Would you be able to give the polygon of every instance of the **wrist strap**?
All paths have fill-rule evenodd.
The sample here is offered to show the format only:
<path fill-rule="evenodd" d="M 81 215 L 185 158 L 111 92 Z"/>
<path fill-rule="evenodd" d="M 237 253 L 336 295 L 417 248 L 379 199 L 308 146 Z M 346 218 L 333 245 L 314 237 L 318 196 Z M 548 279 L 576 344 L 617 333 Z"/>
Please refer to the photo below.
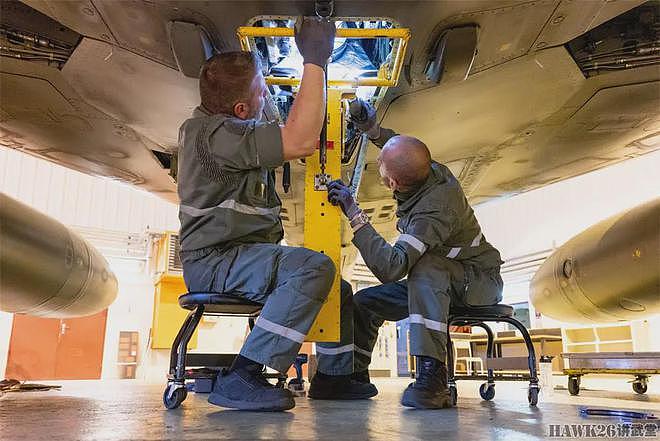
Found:
<path fill-rule="evenodd" d="M 370 220 L 368 216 L 360 209 L 350 220 L 349 222 L 354 232 L 356 231 L 363 226 L 367 224 Z"/>
<path fill-rule="evenodd" d="M 360 223 L 352 227 L 353 232 L 356 233 L 358 230 L 368 224 L 366 223 Z"/>
<path fill-rule="evenodd" d="M 351 224 L 356 220 L 363 215 L 364 215 L 364 213 L 361 209 L 357 209 L 359 210 L 349 219 L 349 223 L 351 223 Z"/>

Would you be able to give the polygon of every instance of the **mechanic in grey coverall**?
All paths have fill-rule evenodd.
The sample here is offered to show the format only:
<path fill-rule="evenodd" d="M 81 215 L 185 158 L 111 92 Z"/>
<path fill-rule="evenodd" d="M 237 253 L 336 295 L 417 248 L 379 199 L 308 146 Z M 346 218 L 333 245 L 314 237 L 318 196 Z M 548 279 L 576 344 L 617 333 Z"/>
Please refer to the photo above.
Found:
<path fill-rule="evenodd" d="M 286 161 L 310 156 L 315 152 L 325 112 L 324 68 L 333 48 L 335 25 L 329 21 L 307 18 L 296 27 L 295 41 L 305 61 L 301 84 L 285 125 L 260 121 L 267 89 L 257 57 L 249 52 L 228 52 L 215 55 L 204 64 L 200 76 L 201 104 L 180 128 L 178 166 L 178 192 L 180 199 L 180 240 L 184 279 L 189 290 L 233 293 L 264 304 L 261 314 L 229 371 L 218 376 L 208 402 L 221 406 L 246 410 L 285 410 L 294 407 L 293 396 L 288 389 L 276 388 L 267 382 L 262 373 L 263 364 L 281 372 L 288 370 L 330 290 L 335 274 L 334 264 L 327 256 L 307 249 L 281 246 L 283 231 L 280 218 L 281 202 L 275 190 L 274 169 Z"/>
<path fill-rule="evenodd" d="M 373 108 L 358 99 L 350 104 L 351 120 L 382 150 L 378 159 L 383 183 L 393 190 L 397 205 L 397 229 L 401 234 L 392 246 L 380 236 L 354 201 L 348 188 L 338 181 L 329 184 L 329 201 L 339 205 L 350 221 L 354 234 L 353 241 L 370 270 L 384 284 L 358 291 L 353 298 L 343 298 L 342 302 L 353 305 L 353 322 L 350 313 L 342 314 L 342 341 L 337 344 L 317 344 L 319 374 L 311 382 L 309 397 L 319 399 L 356 399 L 333 384 L 333 377 L 353 373 L 353 379 L 369 383 L 367 370 L 379 328 L 385 320 L 396 321 L 409 317 L 410 322 L 410 353 L 417 357 L 417 379 L 404 392 L 402 404 L 409 407 L 428 408 L 450 407 L 451 403 L 447 387 L 446 353 L 448 312 L 452 303 L 465 306 L 490 305 L 498 303 L 502 297 L 501 260 L 499 252 L 486 240 L 458 181 L 447 167 L 431 160 L 428 147 L 416 138 L 396 135 L 392 130 L 378 127 Z M 354 325 L 354 335 L 349 330 Z"/>

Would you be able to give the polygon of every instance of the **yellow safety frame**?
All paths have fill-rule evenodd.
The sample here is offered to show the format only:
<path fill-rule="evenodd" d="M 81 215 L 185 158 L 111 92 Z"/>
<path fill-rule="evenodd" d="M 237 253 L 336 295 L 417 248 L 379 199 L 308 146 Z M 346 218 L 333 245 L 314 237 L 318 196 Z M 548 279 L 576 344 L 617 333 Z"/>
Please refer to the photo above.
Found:
<path fill-rule="evenodd" d="M 398 44 L 394 48 L 395 54 L 390 72 L 380 69 L 376 78 L 357 78 L 353 80 L 328 80 L 328 87 L 349 88 L 360 86 L 390 87 L 397 86 L 410 36 L 410 29 L 402 28 L 378 29 L 370 29 L 338 28 L 336 36 L 342 38 L 359 38 L 364 39 L 387 38 L 397 40 Z M 243 51 L 251 51 L 250 39 L 261 37 L 294 37 L 294 29 L 285 27 L 273 28 L 245 26 L 237 28 L 237 35 Z M 269 84 L 295 86 L 300 83 L 300 78 L 291 78 L 267 76 L 265 81 Z"/>
<path fill-rule="evenodd" d="M 331 290 L 326 301 L 307 335 L 306 340 L 316 342 L 336 342 L 340 340 L 340 299 L 341 261 L 341 214 L 339 208 L 328 203 L 326 191 L 315 190 L 315 178 L 322 173 L 318 154 L 306 158 L 305 185 L 304 247 L 326 254 L 335 263 L 336 273 Z M 341 156 L 343 149 L 343 122 L 342 100 L 354 94 L 354 89 L 359 86 L 371 86 L 384 88 L 397 86 L 410 36 L 410 30 L 403 28 L 379 29 L 355 29 L 339 28 L 336 36 L 342 38 L 389 38 L 395 40 L 393 61 L 388 65 L 389 69 L 381 67 L 376 78 L 357 78 L 353 80 L 329 80 L 327 98 L 327 137 L 328 145 L 326 158 L 325 171 L 333 180 L 341 177 Z M 237 28 L 237 36 L 244 51 L 251 51 L 251 39 L 262 37 L 294 37 L 294 30 L 290 28 L 271 28 L 246 26 Z M 301 78 L 265 77 L 267 84 L 296 86 L 300 84 Z"/>
<path fill-rule="evenodd" d="M 326 254 L 334 262 L 336 270 L 335 278 L 329 295 L 307 336 L 307 341 L 324 342 L 334 342 L 340 340 L 340 289 L 341 267 L 341 214 L 339 208 L 331 205 L 327 199 L 327 192 L 314 190 L 315 176 L 321 173 L 319 155 L 312 155 L 306 159 L 305 184 L 304 231 L 304 247 Z M 338 89 L 329 89 L 327 99 L 327 137 L 328 145 L 332 147 L 327 149 L 327 159 L 325 172 L 335 179 L 340 177 L 341 170 L 342 134 L 343 114 L 341 106 L 342 90 Z"/>

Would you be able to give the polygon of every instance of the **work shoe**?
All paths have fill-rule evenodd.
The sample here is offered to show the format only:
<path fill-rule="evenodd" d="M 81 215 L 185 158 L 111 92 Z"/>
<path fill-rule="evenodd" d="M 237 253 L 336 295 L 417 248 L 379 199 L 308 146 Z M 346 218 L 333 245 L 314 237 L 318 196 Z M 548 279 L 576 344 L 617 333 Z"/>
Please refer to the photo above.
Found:
<path fill-rule="evenodd" d="M 416 380 L 407 387 L 403 394 L 401 402 L 403 406 L 425 409 L 449 408 L 453 405 L 447 384 L 447 369 L 446 364 L 436 359 L 429 357 L 417 356 L 416 361 L 417 371 Z"/>
<path fill-rule="evenodd" d="M 290 409 L 295 406 L 293 395 L 288 389 L 276 387 L 269 383 L 263 374 L 262 370 L 251 367 L 242 367 L 218 374 L 213 390 L 208 398 L 208 402 L 215 405 L 242 410 L 267 411 L 282 411 Z"/>
<path fill-rule="evenodd" d="M 366 383 L 354 380 L 350 375 L 327 375 L 317 371 L 311 382 L 308 394 L 309 398 L 321 400 L 350 400 L 367 399 L 377 395 L 378 391 L 374 385 L 366 381 Z"/>

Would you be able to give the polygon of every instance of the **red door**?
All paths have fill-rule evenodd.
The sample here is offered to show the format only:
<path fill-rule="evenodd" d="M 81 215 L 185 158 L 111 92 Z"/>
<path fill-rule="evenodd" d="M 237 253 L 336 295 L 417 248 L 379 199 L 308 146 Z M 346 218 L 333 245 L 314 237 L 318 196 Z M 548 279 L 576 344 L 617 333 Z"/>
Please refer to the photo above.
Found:
<path fill-rule="evenodd" d="M 5 377 L 20 380 L 88 379 L 100 379 L 101 372 L 107 310 L 91 316 L 71 319 L 51 319 L 19 315 L 14 316 Z"/>

